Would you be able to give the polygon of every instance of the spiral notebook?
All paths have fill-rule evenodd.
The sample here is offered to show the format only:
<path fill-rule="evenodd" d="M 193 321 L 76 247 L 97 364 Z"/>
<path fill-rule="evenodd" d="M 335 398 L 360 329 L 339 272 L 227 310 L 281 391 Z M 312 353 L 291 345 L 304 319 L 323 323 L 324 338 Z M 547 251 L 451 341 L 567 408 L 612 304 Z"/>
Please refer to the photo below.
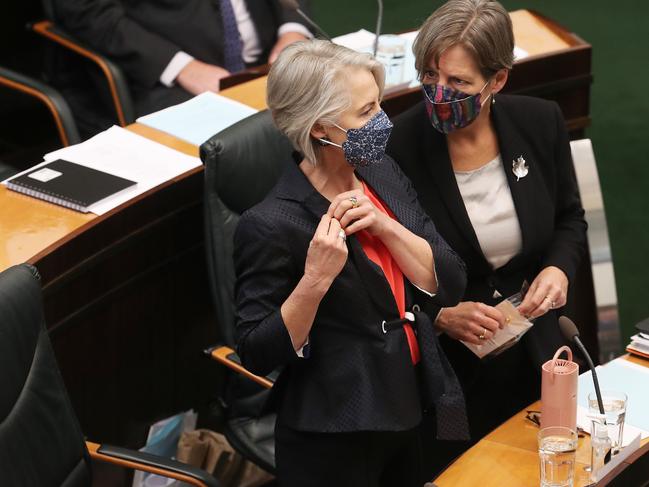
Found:
<path fill-rule="evenodd" d="M 85 213 L 89 212 L 90 206 L 107 198 L 136 185 L 136 182 L 78 164 L 61 159 L 58 159 L 33 170 L 15 177 L 6 182 L 8 188 L 15 191 Z"/>

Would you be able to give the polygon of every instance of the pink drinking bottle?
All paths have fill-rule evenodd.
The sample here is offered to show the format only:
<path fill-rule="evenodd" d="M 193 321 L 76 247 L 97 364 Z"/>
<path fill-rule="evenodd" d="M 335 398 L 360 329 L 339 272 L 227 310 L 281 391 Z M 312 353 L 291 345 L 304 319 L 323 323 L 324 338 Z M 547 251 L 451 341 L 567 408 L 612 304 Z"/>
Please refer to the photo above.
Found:
<path fill-rule="evenodd" d="M 555 353 L 552 359 L 543 364 L 542 368 L 541 419 L 540 428 L 559 426 L 567 427 L 576 432 L 577 393 L 578 381 L 578 364 L 572 361 L 572 350 L 567 346 L 562 346 Z M 558 358 L 564 351 L 568 354 L 567 360 Z"/>

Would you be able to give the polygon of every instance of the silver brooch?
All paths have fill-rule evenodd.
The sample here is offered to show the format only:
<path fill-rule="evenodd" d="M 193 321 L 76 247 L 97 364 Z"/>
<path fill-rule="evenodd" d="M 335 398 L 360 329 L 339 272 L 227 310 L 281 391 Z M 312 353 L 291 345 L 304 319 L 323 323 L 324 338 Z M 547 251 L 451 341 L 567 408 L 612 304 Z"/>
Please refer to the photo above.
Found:
<path fill-rule="evenodd" d="M 529 169 L 522 155 L 513 161 L 512 166 L 512 170 L 515 176 L 517 176 L 517 181 L 524 177 L 528 174 Z"/>

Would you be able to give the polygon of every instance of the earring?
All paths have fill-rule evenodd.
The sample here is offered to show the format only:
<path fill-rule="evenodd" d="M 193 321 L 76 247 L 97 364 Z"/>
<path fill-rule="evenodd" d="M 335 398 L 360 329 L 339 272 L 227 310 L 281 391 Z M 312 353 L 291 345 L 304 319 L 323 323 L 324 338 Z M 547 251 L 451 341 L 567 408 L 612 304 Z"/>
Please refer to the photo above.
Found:
<path fill-rule="evenodd" d="M 495 97 L 495 93 L 492 93 L 492 97 L 491 104 L 492 106 L 495 105 L 496 102 Z"/>

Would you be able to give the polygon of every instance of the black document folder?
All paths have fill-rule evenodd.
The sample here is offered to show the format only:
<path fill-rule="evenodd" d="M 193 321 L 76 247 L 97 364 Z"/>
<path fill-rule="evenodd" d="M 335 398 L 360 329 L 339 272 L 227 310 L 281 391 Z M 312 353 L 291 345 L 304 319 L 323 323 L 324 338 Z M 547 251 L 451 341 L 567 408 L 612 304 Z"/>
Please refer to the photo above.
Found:
<path fill-rule="evenodd" d="M 59 159 L 39 167 L 29 172 L 13 178 L 7 181 L 7 187 L 12 190 L 82 212 L 87 213 L 90 206 L 135 185 L 135 182 L 101 171 L 71 162 Z"/>

